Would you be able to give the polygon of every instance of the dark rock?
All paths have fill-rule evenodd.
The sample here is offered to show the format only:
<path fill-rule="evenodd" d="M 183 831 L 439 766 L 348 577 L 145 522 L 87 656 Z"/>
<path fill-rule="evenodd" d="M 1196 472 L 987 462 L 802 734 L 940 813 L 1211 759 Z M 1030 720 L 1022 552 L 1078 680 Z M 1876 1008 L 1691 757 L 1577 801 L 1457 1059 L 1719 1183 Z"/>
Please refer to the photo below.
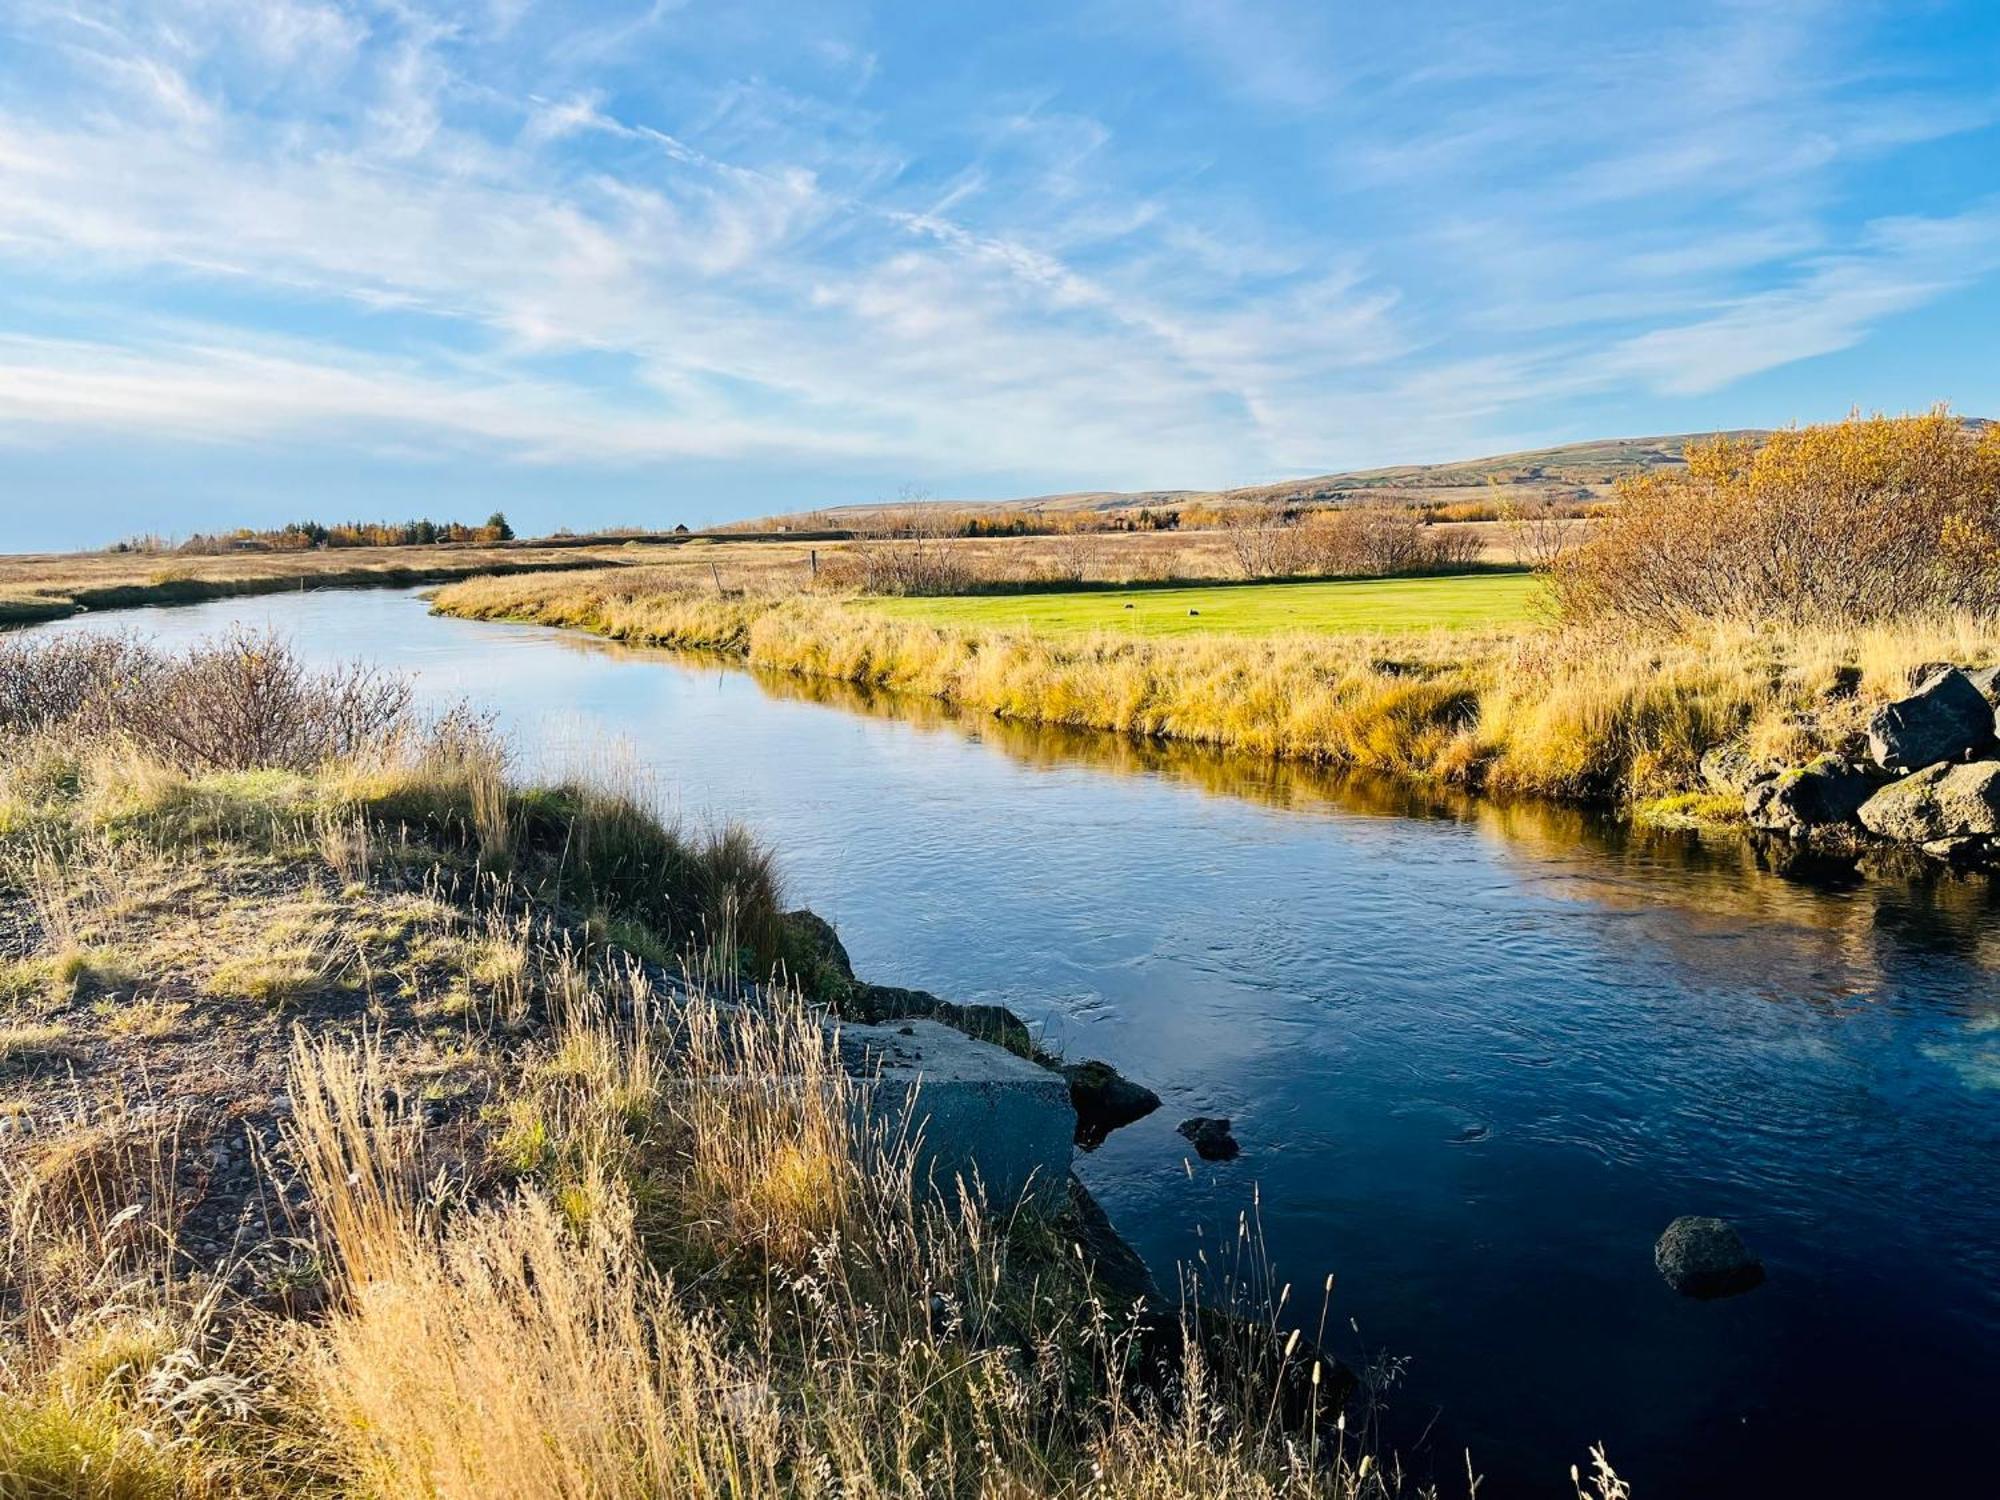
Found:
<path fill-rule="evenodd" d="M 1893 772 L 1915 771 L 1940 762 L 1959 760 L 1990 747 L 1994 739 L 1995 709 L 1969 677 L 1953 667 L 1932 675 L 1913 695 L 1880 708 L 1868 721 L 1869 752 L 1876 762 Z"/>
<path fill-rule="evenodd" d="M 1240 1153 L 1240 1148 L 1231 1131 L 1231 1120 L 1227 1118 L 1194 1117 L 1181 1123 L 1176 1129 L 1194 1145 L 1198 1155 L 1205 1161 L 1225 1161 L 1235 1159 Z"/>
<path fill-rule="evenodd" d="M 934 1018 L 972 1037 L 993 1043 L 1026 1058 L 1034 1058 L 1036 1051 L 1031 1030 L 1015 1013 L 1005 1007 L 988 1004 L 961 1005 L 950 1002 L 941 1002 L 933 1013 Z"/>
<path fill-rule="evenodd" d="M 1747 1248 L 1737 1230 L 1726 1221 L 1713 1217 L 1683 1216 L 1672 1221 L 1655 1245 L 1655 1265 L 1668 1284 L 1683 1295 L 1706 1300 L 1735 1295 L 1752 1289 L 1765 1280 L 1763 1264 Z"/>
<path fill-rule="evenodd" d="M 1826 755 L 1805 766 L 1788 770 L 1771 779 L 1754 784 L 1745 795 L 1745 814 L 1752 827 L 1798 837 L 1825 826 L 1848 823 L 1882 784 L 1882 777 L 1870 768 Z"/>
<path fill-rule="evenodd" d="M 1699 772 L 1705 784 L 1717 794 L 1742 796 L 1759 784 L 1775 779 L 1783 767 L 1769 759 L 1753 756 L 1739 743 L 1730 743 L 1711 748 L 1699 758 Z"/>
<path fill-rule="evenodd" d="M 856 979 L 852 963 L 832 924 L 810 910 L 800 909 L 781 916 L 784 954 L 790 971 L 807 995 L 820 999 L 834 998 Z"/>
<path fill-rule="evenodd" d="M 1981 761 L 1968 764 L 1935 764 L 1880 789 L 1859 809 L 1862 825 L 1880 836 L 1912 844 L 2000 837 L 2000 761 Z"/>
<path fill-rule="evenodd" d="M 1990 868 L 2000 864 L 2000 844 L 1989 838 L 1963 837 L 1927 841 L 1918 846 L 1922 853 L 1929 859 L 1961 871 Z"/>
<path fill-rule="evenodd" d="M 879 1024 L 912 1018 L 930 1018 L 975 1038 L 996 1044 L 1023 1057 L 1036 1058 L 1032 1034 L 1026 1023 L 1005 1007 L 985 1004 L 963 1005 L 943 1000 L 927 992 L 899 987 L 859 983 L 839 1000 L 838 1011 L 843 1017 L 866 1024 Z"/>
<path fill-rule="evenodd" d="M 1113 1131 L 1147 1116 L 1159 1108 L 1162 1101 L 1155 1092 L 1123 1077 L 1106 1062 L 1091 1060 L 1065 1066 L 1062 1070 L 1069 1083 L 1072 1104 L 1077 1113 L 1076 1144 L 1085 1150 L 1094 1150 Z"/>

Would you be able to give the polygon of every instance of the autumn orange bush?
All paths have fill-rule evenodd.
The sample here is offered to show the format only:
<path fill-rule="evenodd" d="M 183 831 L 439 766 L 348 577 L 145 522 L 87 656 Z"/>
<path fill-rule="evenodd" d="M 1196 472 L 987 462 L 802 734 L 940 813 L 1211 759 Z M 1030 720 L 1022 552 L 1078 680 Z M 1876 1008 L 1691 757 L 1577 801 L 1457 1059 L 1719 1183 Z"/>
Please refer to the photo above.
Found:
<path fill-rule="evenodd" d="M 1978 430 L 1941 408 L 1917 417 L 1853 416 L 1839 423 L 1778 431 L 1761 443 L 1725 437 L 1689 448 L 1685 470 L 1622 481 L 1620 512 L 1551 569 L 1555 596 L 1566 618 L 1680 631 L 1717 622 L 1847 626 L 1956 614 L 1990 616 L 2000 609 L 2000 427 Z"/>

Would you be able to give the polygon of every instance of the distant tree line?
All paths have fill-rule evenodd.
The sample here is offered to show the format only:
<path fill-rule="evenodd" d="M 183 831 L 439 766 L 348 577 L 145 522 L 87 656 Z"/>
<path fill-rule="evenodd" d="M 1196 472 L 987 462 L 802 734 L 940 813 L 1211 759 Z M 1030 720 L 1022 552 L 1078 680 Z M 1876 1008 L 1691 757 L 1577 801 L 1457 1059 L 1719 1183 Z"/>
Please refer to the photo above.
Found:
<path fill-rule="evenodd" d="M 212 553 L 241 550 L 282 552 L 372 547 L 414 547 L 454 544 L 487 545 L 514 540 L 516 534 L 503 512 L 494 512 L 482 526 L 424 518 L 398 522 L 350 522 L 327 524 L 311 520 L 294 522 L 274 529 L 241 528 L 226 532 L 197 534 L 177 544 L 152 536 L 123 540 L 112 547 L 113 552 L 155 552 Z"/>

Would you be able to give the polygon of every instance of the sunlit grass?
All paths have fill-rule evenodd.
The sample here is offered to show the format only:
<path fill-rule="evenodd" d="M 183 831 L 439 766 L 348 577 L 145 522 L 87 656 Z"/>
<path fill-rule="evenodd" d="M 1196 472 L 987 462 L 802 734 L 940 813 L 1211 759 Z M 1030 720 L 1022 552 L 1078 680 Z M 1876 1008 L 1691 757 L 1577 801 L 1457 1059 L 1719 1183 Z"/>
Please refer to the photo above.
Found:
<path fill-rule="evenodd" d="M 1072 635 L 1101 631 L 1149 636 L 1186 636 L 1210 634 L 1267 635 L 1290 632 L 1395 634 L 1433 630 L 1506 627 L 1531 622 L 1542 593 L 1541 581 L 1526 572 L 1430 577 L 1094 589 L 1006 594 L 872 599 L 859 605 L 893 618 L 962 627 L 1003 629 Z"/>

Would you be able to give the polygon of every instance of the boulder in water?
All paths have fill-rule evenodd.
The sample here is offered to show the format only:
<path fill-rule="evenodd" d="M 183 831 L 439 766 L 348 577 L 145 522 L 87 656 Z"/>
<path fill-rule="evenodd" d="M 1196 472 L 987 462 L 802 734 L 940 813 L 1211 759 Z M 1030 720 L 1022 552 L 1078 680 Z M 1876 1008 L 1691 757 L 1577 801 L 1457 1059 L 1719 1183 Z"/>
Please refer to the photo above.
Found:
<path fill-rule="evenodd" d="M 1869 768 L 1831 756 L 1823 756 L 1813 762 L 1752 785 L 1745 796 L 1745 815 L 1753 827 L 1798 837 L 1820 827 L 1849 823 L 1881 783 L 1882 778 Z"/>
<path fill-rule="evenodd" d="M 1062 1067 L 1069 1084 L 1071 1100 L 1077 1115 L 1076 1144 L 1085 1150 L 1094 1150 L 1113 1131 L 1147 1116 L 1159 1108 L 1162 1100 L 1151 1090 L 1124 1077 L 1106 1062 L 1090 1060 Z"/>
<path fill-rule="evenodd" d="M 1749 1251 L 1735 1227 L 1719 1217 L 1683 1216 L 1674 1220 L 1659 1238 L 1655 1250 L 1655 1265 L 1667 1283 L 1682 1295 L 1705 1300 L 1726 1297 L 1747 1291 L 1762 1283 L 1766 1276 L 1761 1261 Z"/>
<path fill-rule="evenodd" d="M 1987 760 L 1964 764 L 1937 763 L 1879 790 L 1859 809 L 1862 825 L 1880 836 L 1914 844 L 2000 837 L 2000 761 Z"/>
<path fill-rule="evenodd" d="M 1198 1155 L 1205 1161 L 1231 1161 L 1240 1155 L 1240 1147 L 1232 1133 L 1232 1121 L 1228 1118 L 1195 1117 L 1181 1123 L 1177 1128 L 1179 1133 L 1193 1144 Z"/>

